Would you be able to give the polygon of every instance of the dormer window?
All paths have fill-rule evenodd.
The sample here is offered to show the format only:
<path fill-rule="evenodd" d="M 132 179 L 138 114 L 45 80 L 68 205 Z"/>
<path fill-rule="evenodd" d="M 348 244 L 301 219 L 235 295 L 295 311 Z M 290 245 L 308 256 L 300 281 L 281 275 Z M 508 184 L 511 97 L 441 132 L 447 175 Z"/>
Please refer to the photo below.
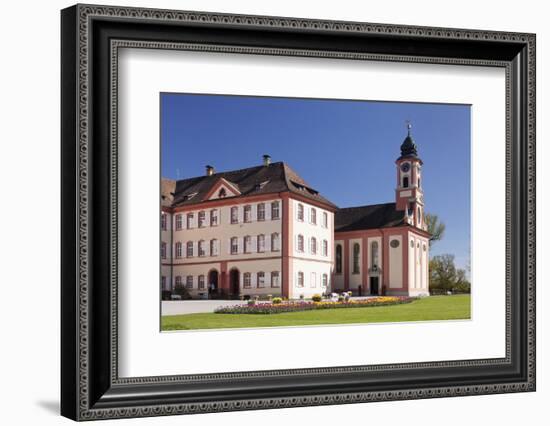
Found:
<path fill-rule="evenodd" d="M 227 196 L 226 190 L 225 188 L 221 188 L 218 193 L 218 198 L 223 198 Z"/>

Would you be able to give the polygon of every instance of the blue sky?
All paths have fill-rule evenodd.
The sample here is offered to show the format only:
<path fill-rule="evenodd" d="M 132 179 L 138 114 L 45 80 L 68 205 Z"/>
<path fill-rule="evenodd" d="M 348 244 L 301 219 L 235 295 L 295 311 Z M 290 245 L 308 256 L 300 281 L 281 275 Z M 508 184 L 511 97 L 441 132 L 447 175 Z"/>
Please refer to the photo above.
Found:
<path fill-rule="evenodd" d="M 470 105 L 460 105 L 304 99 L 175 94 L 162 93 L 161 100 L 161 174 L 169 178 L 186 178 L 204 174 L 204 166 L 211 163 L 218 172 L 260 165 L 262 154 L 270 154 L 273 161 L 284 161 L 329 200 L 342 207 L 391 202 L 395 200 L 396 170 L 394 162 L 399 155 L 399 148 L 406 135 L 406 119 L 412 122 L 412 134 L 423 162 L 423 184 L 426 212 L 437 214 L 446 225 L 444 240 L 433 244 L 431 255 L 450 253 L 455 255 L 457 266 L 464 267 L 469 260 L 470 246 Z"/>

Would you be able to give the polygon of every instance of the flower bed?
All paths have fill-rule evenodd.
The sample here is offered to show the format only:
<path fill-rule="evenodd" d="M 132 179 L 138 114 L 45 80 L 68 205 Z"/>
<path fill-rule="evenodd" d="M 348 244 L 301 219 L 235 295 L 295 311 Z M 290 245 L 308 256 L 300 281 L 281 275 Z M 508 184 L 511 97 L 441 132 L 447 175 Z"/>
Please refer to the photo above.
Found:
<path fill-rule="evenodd" d="M 341 302 L 324 301 L 318 302 L 301 301 L 293 302 L 285 302 L 280 304 L 264 303 L 257 303 L 253 305 L 245 305 L 223 306 L 216 309 L 214 313 L 233 314 L 274 314 L 288 312 L 294 312 L 314 310 L 327 309 L 357 308 L 393 305 L 409 303 L 416 299 L 411 297 L 392 297 L 386 296 L 360 300 L 353 300 Z"/>

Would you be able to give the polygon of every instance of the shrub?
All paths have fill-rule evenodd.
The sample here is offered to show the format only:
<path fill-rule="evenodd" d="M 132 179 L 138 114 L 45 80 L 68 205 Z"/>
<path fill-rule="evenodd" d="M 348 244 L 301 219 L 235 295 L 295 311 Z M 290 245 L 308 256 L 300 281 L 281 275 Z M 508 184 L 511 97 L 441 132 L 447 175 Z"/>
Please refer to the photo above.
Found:
<path fill-rule="evenodd" d="M 280 297 L 276 297 L 272 299 L 272 304 L 277 305 L 277 304 L 281 304 L 282 303 L 282 299 Z"/>
<path fill-rule="evenodd" d="M 181 296 L 182 300 L 185 299 L 191 299 L 191 296 L 187 288 L 182 284 L 176 284 L 174 288 L 174 293 Z"/>
<path fill-rule="evenodd" d="M 300 294 L 299 297 L 302 301 L 304 298 L 304 294 Z"/>
<path fill-rule="evenodd" d="M 340 295 L 339 297 L 338 295 L 338 302 L 344 302 L 345 300 L 344 296 Z"/>
<path fill-rule="evenodd" d="M 250 306 L 255 306 L 256 304 L 256 300 L 252 299 L 250 299 L 247 301 L 247 305 Z"/>
<path fill-rule="evenodd" d="M 314 294 L 312 297 L 312 301 L 317 302 L 321 302 L 322 300 L 322 296 L 319 294 Z"/>

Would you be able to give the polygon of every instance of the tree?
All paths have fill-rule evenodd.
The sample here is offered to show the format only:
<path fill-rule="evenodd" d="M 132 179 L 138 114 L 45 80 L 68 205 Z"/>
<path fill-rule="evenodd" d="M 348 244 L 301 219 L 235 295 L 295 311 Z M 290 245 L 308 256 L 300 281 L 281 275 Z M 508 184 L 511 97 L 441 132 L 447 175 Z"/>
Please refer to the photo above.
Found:
<path fill-rule="evenodd" d="M 427 225 L 427 230 L 431 235 L 429 242 L 430 248 L 433 243 L 442 239 L 444 235 L 445 229 L 445 224 L 439 220 L 438 215 L 426 213 L 425 218 L 425 222 Z"/>
<path fill-rule="evenodd" d="M 462 269 L 457 269 L 454 263 L 454 256 L 450 254 L 444 254 L 442 255 L 434 256 L 430 261 L 429 266 L 430 282 L 429 284 L 431 293 L 445 293 L 449 292 L 460 293 L 470 293 L 470 284 L 466 277 L 466 272 Z"/>

